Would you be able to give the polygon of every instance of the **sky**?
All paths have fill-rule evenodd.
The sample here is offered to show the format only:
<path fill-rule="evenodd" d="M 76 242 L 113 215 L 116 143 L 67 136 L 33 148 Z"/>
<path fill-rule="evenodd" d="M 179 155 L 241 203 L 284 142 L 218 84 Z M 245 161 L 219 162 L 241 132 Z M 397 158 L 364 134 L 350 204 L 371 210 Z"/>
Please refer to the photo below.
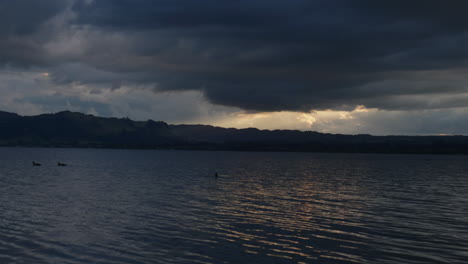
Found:
<path fill-rule="evenodd" d="M 161 120 L 169 123 L 204 124 L 235 128 L 256 127 L 262 129 L 298 129 L 332 133 L 389 135 L 468 134 L 468 0 L 385 1 L 365 0 L 198 0 L 0 0 L 0 110 L 30 115 L 68 110 L 108 117 L 127 117 L 137 120 Z"/>

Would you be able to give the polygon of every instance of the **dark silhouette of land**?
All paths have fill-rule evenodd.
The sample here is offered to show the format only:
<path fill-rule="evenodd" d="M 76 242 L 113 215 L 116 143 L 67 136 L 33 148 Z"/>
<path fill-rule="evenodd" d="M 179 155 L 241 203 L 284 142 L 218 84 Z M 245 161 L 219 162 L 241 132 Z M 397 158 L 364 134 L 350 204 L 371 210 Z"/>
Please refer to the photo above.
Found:
<path fill-rule="evenodd" d="M 228 150 L 251 151 L 290 151 L 313 152 L 350 152 L 373 153 L 421 153 L 444 154 L 468 154 L 468 136 L 382 136 L 327 134 L 310 131 L 284 130 L 261 130 L 253 128 L 243 129 L 224 128 L 205 125 L 172 125 L 159 121 L 133 121 L 127 118 L 106 118 L 66 111 L 53 114 L 45 114 L 34 116 L 24 116 L 0 111 L 0 146 L 58 147 L 103 148 L 177 149 L 194 150 Z"/>

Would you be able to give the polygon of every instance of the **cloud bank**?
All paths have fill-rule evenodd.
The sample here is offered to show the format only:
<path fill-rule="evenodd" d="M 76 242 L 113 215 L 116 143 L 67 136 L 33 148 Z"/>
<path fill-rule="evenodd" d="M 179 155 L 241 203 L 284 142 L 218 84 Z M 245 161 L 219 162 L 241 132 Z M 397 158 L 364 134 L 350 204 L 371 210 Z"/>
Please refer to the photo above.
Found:
<path fill-rule="evenodd" d="M 121 89 L 122 98 L 139 93 L 146 98 L 151 98 L 146 91 L 163 97 L 168 94 L 181 94 L 180 106 L 190 104 L 183 97 L 188 93 L 201 95 L 210 112 L 220 111 L 220 116 L 238 111 L 253 112 L 271 112 L 352 111 L 359 106 L 383 112 L 410 112 L 421 118 L 429 113 L 458 113 L 468 105 L 468 19 L 464 11 L 468 10 L 468 2 L 460 0 L 445 2 L 433 0 L 424 1 L 316 0 L 299 0 L 281 1 L 273 0 L 203 1 L 180 0 L 18 0 L 0 2 L 0 64 L 5 72 L 47 73 L 47 88 L 35 81 L 27 87 L 70 93 L 80 91 L 77 87 L 86 87 L 95 94 L 109 94 Z M 112 102 L 89 97 L 86 102 L 101 100 L 102 107 L 92 106 L 108 114 Z M 208 116 L 196 119 L 186 111 L 169 120 L 209 120 Z M 13 100 L 14 93 L 5 88 L 3 101 Z M 74 97 L 78 105 L 86 104 L 81 94 Z M 165 100 L 155 99 L 154 103 L 165 109 Z"/>

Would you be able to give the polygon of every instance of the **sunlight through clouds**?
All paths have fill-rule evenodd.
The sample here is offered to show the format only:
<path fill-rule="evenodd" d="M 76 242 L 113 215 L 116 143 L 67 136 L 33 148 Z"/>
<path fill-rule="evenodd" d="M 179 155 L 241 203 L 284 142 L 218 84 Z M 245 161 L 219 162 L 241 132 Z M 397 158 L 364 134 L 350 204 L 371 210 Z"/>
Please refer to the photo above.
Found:
<path fill-rule="evenodd" d="M 251 113 L 245 112 L 237 113 L 224 117 L 224 118 L 213 123 L 218 126 L 240 128 L 256 127 L 262 129 L 268 129 L 272 130 L 277 129 L 319 130 L 317 131 L 324 131 L 328 130 L 324 124 L 328 124 L 338 131 L 338 132 L 343 130 L 343 128 L 337 127 L 335 123 L 336 120 L 351 120 L 356 118 L 361 113 L 367 113 L 378 110 L 374 109 L 368 109 L 363 106 L 358 106 L 354 111 L 335 111 L 331 110 L 321 111 L 313 111 L 308 113 L 284 111 L 280 112 L 273 112 Z M 358 124 L 358 121 L 353 121 L 354 125 Z"/>

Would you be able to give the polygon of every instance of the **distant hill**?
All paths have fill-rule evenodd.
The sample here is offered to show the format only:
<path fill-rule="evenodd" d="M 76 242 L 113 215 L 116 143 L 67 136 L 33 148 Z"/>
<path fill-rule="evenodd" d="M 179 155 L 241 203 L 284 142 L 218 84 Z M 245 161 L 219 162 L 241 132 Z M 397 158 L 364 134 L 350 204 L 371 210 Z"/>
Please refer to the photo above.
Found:
<path fill-rule="evenodd" d="M 127 148 L 162 149 L 234 150 L 253 151 L 290 151 L 335 152 L 416 153 L 451 154 L 468 154 L 468 137 L 464 136 L 385 136 L 327 134 L 309 131 L 285 130 L 261 130 L 253 128 L 244 129 L 224 128 L 205 125 L 169 125 L 165 122 L 149 120 L 145 121 L 133 121 L 127 118 L 106 118 L 66 111 L 53 114 L 45 114 L 34 116 L 24 116 L 0 111 L 0 146 L 60 147 Z"/>

